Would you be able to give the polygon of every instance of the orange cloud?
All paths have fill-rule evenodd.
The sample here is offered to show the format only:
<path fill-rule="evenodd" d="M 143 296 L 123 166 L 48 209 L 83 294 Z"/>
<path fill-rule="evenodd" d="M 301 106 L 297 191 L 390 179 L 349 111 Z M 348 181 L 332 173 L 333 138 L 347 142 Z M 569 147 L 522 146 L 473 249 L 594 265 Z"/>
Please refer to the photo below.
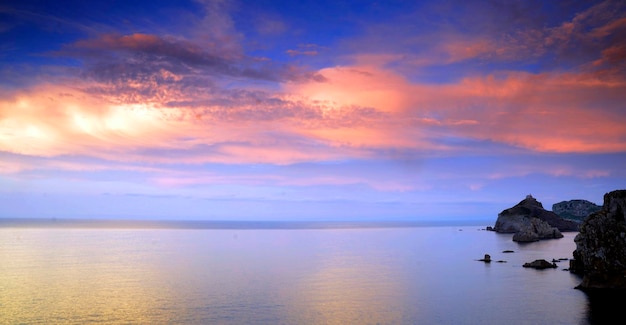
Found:
<path fill-rule="evenodd" d="M 319 71 L 328 81 L 285 84 L 281 91 L 252 103 L 246 98 L 240 102 L 233 96 L 224 108 L 217 102 L 211 103 L 211 93 L 201 98 L 209 103 L 187 107 L 168 105 L 168 92 L 162 100 L 143 104 L 127 104 L 114 100 L 114 93 L 103 97 L 81 91 L 69 85 L 40 85 L 30 89 L 5 94 L 0 101 L 0 151 L 33 156 L 83 155 L 118 161 L 135 161 L 161 163 L 249 163 L 253 162 L 281 164 L 300 162 L 376 157 L 384 150 L 432 151 L 465 150 L 445 142 L 450 137 L 497 142 L 543 152 L 626 152 L 626 118 L 621 105 L 626 86 L 625 82 L 607 81 L 583 74 L 556 74 L 503 73 L 497 76 L 469 77 L 456 83 L 433 85 L 413 83 L 391 70 L 371 65 L 330 67 Z M 20 170 L 11 165 L 6 170 Z"/>
<path fill-rule="evenodd" d="M 173 125 L 167 125 L 161 118 L 162 113 L 148 106 L 140 105 L 120 105 L 108 103 L 96 97 L 87 95 L 70 87 L 62 86 L 43 85 L 29 90 L 19 92 L 0 100 L 0 150 L 27 155 L 50 156 L 88 152 L 94 153 L 104 149 L 116 151 L 148 144 L 156 143 L 169 137 L 173 129 Z"/>
<path fill-rule="evenodd" d="M 162 39 L 154 35 L 135 33 L 137 34 L 125 35 L 104 35 L 100 38 L 96 40 L 82 40 L 75 43 L 74 46 L 81 48 L 90 48 L 97 49 L 108 48 L 106 49 L 114 48 L 144 50 L 160 47 L 164 47 L 165 45 Z"/>
<path fill-rule="evenodd" d="M 434 148 L 423 139 L 443 135 L 489 140 L 546 152 L 617 152 L 626 150 L 626 130 L 623 126 L 626 121 L 620 102 L 626 83 L 607 82 L 584 74 L 558 74 L 502 73 L 497 76 L 469 77 L 457 83 L 440 85 L 412 84 L 391 71 L 369 66 L 344 67 L 324 69 L 320 72 L 329 80 L 324 84 L 308 84 L 291 86 L 287 89 L 302 96 L 335 104 L 338 110 L 343 105 L 367 105 L 386 114 L 384 118 L 377 119 L 359 127 L 344 129 L 314 129 L 312 133 L 347 145 Z"/>
<path fill-rule="evenodd" d="M 327 114 L 323 119 L 314 116 L 302 118 L 297 111 L 292 116 L 278 111 L 278 120 L 272 117 L 280 107 L 258 108 L 264 120 L 251 119 L 243 115 L 258 116 L 247 103 L 236 106 L 208 110 L 205 117 L 199 116 L 193 108 L 162 107 L 159 103 L 136 104 L 120 104 L 109 96 L 101 97 L 79 91 L 72 87 L 59 85 L 41 85 L 32 89 L 17 92 L 0 100 L 0 151 L 31 156 L 83 155 L 117 161 L 136 161 L 160 163 L 204 163 L 208 162 L 235 163 L 253 162 L 286 164 L 303 161 L 332 160 L 363 156 L 357 149 L 333 147 L 323 139 L 310 137 L 311 130 L 326 125 L 351 123 L 342 115 Z M 5 170 L 19 170 L 12 167 Z M 222 111 L 230 113 L 223 116 Z"/>
<path fill-rule="evenodd" d="M 322 69 L 318 72 L 328 80 L 322 83 L 312 82 L 297 84 L 287 84 L 284 89 L 288 93 L 295 93 L 313 101 L 326 102 L 339 107 L 343 106 L 348 107 L 352 106 L 373 107 L 382 112 L 396 112 L 406 108 L 407 99 L 411 86 L 404 78 L 395 73 L 372 66 L 354 66 L 350 67 L 338 67 Z"/>
<path fill-rule="evenodd" d="M 624 89 L 625 85 L 604 84 L 598 80 L 590 80 L 579 75 L 567 74 L 544 74 L 540 75 L 520 74 L 511 74 L 496 85 L 488 78 L 467 80 L 453 92 L 462 93 L 470 89 L 471 99 L 483 104 L 483 109 L 474 109 L 465 113 L 461 110 L 456 112 L 458 118 L 474 116 L 481 116 L 479 125 L 465 129 L 466 135 L 507 143 L 535 150 L 549 152 L 617 152 L 626 150 L 626 144 L 623 140 L 626 135 L 623 125 L 626 121 L 626 117 L 622 112 L 619 102 L 619 89 Z"/>

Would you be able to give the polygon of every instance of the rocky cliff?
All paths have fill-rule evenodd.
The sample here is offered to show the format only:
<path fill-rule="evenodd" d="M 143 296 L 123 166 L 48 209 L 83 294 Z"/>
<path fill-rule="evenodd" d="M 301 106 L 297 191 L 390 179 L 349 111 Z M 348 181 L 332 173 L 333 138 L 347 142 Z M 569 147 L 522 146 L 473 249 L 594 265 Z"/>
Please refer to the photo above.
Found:
<path fill-rule="evenodd" d="M 498 214 L 498 218 L 493 229 L 497 232 L 504 233 L 515 233 L 513 241 L 536 241 L 541 239 L 558 238 L 564 237 L 560 231 L 578 231 L 578 224 L 572 221 L 563 219 L 553 212 L 545 210 L 542 204 L 529 194 L 526 198 L 513 207 L 505 210 Z"/>
<path fill-rule="evenodd" d="M 577 221 L 582 222 L 586 217 L 595 212 L 598 212 L 603 207 L 596 204 L 586 200 L 582 200 L 578 199 L 578 200 L 563 201 L 558 203 L 553 204 L 552 211 L 558 215 L 563 218 Z"/>
<path fill-rule="evenodd" d="M 610 288 L 626 290 L 626 190 L 619 190 L 605 194 L 603 209 L 588 216 L 581 225 L 579 234 L 575 237 L 576 249 L 573 254 L 574 258 L 570 268 L 572 272 L 583 274 L 583 279 L 578 288 L 585 289 Z"/>

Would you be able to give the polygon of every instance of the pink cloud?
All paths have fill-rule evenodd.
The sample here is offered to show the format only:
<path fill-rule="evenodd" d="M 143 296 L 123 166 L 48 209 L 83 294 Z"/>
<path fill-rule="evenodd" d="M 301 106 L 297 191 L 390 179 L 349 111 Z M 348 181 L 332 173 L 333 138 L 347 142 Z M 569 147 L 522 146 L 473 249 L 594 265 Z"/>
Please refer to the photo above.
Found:
<path fill-rule="evenodd" d="M 386 114 L 384 118 L 375 120 L 361 128 L 322 130 L 314 130 L 319 136 L 359 145 L 423 147 L 419 143 L 436 131 L 425 126 L 445 128 L 449 134 L 478 139 L 486 139 L 544 152 L 616 152 L 626 150 L 626 143 L 622 140 L 626 135 L 626 131 L 623 127 L 626 120 L 619 103 L 620 92 L 626 87 L 626 83 L 606 82 L 587 74 L 572 74 L 550 73 L 537 74 L 521 73 L 502 73 L 498 76 L 469 77 L 457 83 L 437 86 L 411 83 L 391 71 L 369 66 L 345 66 L 321 70 L 329 82 L 322 84 L 308 84 L 291 86 L 288 90 L 309 98 L 335 104 L 338 109 L 345 105 L 368 105 Z"/>
<path fill-rule="evenodd" d="M 23 155 L 37 156 L 82 155 L 117 161 L 136 161 L 170 163 L 186 162 L 191 163 L 219 162 L 230 163 L 256 162 L 284 164 L 302 161 L 345 159 L 365 155 L 359 149 L 334 147 L 322 138 L 307 137 L 312 131 L 334 125 L 353 124 L 342 114 L 328 114 L 322 117 L 299 111 L 283 117 L 262 119 L 241 119 L 242 115 L 222 115 L 210 110 L 206 111 L 204 118 L 188 108 L 164 107 L 157 103 L 135 104 L 121 104 L 110 100 L 110 96 L 100 97 L 87 94 L 69 86 L 57 85 L 42 85 L 28 90 L 16 92 L 0 100 L 0 150 Z M 269 106 L 264 113 L 269 117 L 278 112 L 281 117 L 283 107 Z M 153 151 L 174 150 L 181 154 L 161 156 L 156 153 L 147 153 L 148 149 Z M 227 107 L 228 112 L 253 110 L 244 103 L 241 107 Z M 256 114 L 254 110 L 246 114 Z"/>
<path fill-rule="evenodd" d="M 5 174 L 9 175 L 12 174 L 16 174 L 25 170 L 27 167 L 23 164 L 19 162 L 7 161 L 0 161 L 0 174 Z"/>
<path fill-rule="evenodd" d="M 81 92 L 72 87 L 60 85 L 42 85 L 29 90 L 17 92 L 0 100 L 0 149 L 8 152 L 37 156 L 82 155 L 122 161 L 185 162 L 192 163 L 215 162 L 234 163 L 256 162 L 284 164 L 299 162 L 371 157 L 378 149 L 449 150 L 453 148 L 436 142 L 440 136 L 453 136 L 498 142 L 544 152 L 617 152 L 626 150 L 624 124 L 626 120 L 618 100 L 626 86 L 622 83 L 607 83 L 584 75 L 511 73 L 499 76 L 467 78 L 455 84 L 429 85 L 412 83 L 392 71 L 372 66 L 344 66 L 320 71 L 330 81 L 323 83 L 287 84 L 278 96 L 283 104 L 276 106 L 229 106 L 229 114 L 242 109 L 247 114 L 263 110 L 268 119 L 241 119 L 243 115 L 219 115 L 219 105 L 199 116 L 196 109 L 164 107 L 157 103 L 139 104 L 119 104 Z M 169 156 L 147 153 L 146 149 L 175 150 L 185 154 Z M 284 105 L 293 105 L 294 113 L 284 114 Z"/>
<path fill-rule="evenodd" d="M 328 80 L 323 83 L 315 83 L 311 82 L 298 84 L 286 84 L 285 92 L 300 95 L 309 100 L 328 103 L 337 107 L 348 107 L 352 106 L 373 107 L 382 112 L 394 112 L 405 109 L 407 102 L 407 97 L 412 86 L 401 75 L 373 66 L 347 66 L 322 69 L 318 72 Z"/>
<path fill-rule="evenodd" d="M 192 185 L 222 185 L 226 184 L 231 185 L 254 186 L 302 187 L 319 186 L 340 186 L 349 185 L 366 186 L 378 191 L 393 192 L 402 192 L 414 190 L 425 190 L 431 188 L 428 184 L 419 184 L 414 181 L 402 180 L 385 180 L 375 177 L 317 174 L 313 177 L 309 174 L 300 175 L 292 174 L 288 175 L 266 174 L 226 175 L 217 173 L 197 172 L 170 171 L 168 172 L 160 173 L 151 178 L 151 182 L 159 186 L 176 188 L 177 187 L 184 187 Z"/>
<path fill-rule="evenodd" d="M 288 164 L 297 162 L 370 158 L 388 150 L 435 152 L 467 149 L 445 142 L 450 137 L 499 143 L 541 152 L 626 152 L 626 118 L 623 109 L 626 80 L 619 72 L 623 70 L 624 45 L 618 36 L 624 33 L 626 18 L 613 15 L 607 9 L 611 3 L 597 5 L 555 28 L 526 30 L 500 38 L 487 34 L 470 37 L 445 30 L 434 36 L 441 38 L 431 46 L 408 56 L 402 53 L 357 53 L 344 59 L 351 63 L 308 72 L 289 65 L 279 68 L 244 59 L 238 43 L 239 36 L 229 15 L 221 17 L 230 8 L 219 2 L 206 2 L 207 15 L 199 24 L 208 30 L 187 38 L 176 38 L 137 33 L 128 35 L 110 34 L 76 42 L 63 50 L 85 60 L 90 79 L 36 85 L 28 89 L 5 92 L 0 100 L 0 151 L 33 156 L 81 155 L 119 161 L 203 163 L 207 162 Z M 515 60 L 533 53 L 541 53 L 551 46 L 580 45 L 585 49 L 599 44 L 577 72 L 564 73 L 559 71 L 536 73 L 501 71 L 480 75 L 465 74 L 464 78 L 437 84 L 411 80 L 398 62 L 408 62 L 419 67 L 457 63 L 473 59 Z M 312 54 L 323 48 L 313 44 L 298 45 L 295 54 Z M 279 88 L 252 86 L 248 80 L 278 82 Z M 220 77 L 245 79 L 240 85 L 230 86 Z M 120 60 L 108 61 L 110 56 L 120 55 Z"/>
<path fill-rule="evenodd" d="M 291 56 L 305 55 L 308 56 L 315 56 L 319 54 L 319 52 L 312 50 L 305 51 L 301 50 L 295 50 L 289 49 L 291 50 L 287 50 L 286 53 Z"/>

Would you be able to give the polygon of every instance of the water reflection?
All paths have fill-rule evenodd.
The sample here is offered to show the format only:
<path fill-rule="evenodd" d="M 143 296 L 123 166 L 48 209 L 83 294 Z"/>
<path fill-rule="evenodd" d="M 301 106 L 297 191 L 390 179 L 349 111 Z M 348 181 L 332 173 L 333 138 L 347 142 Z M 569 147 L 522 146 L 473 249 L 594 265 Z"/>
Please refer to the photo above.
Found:
<path fill-rule="evenodd" d="M 385 231 L 374 234 L 375 230 L 360 230 L 356 231 L 345 231 L 335 235 L 327 233 L 328 237 L 320 238 L 326 242 L 318 247 L 318 258 L 308 271 L 302 274 L 301 280 L 297 285 L 298 294 L 293 296 L 296 300 L 291 311 L 298 323 L 311 324 L 403 324 L 403 308 L 402 303 L 406 297 L 405 287 L 401 286 L 402 276 L 397 268 L 389 267 L 398 263 L 397 256 L 389 255 L 389 247 L 366 246 L 361 248 L 351 247 L 350 243 L 363 241 L 354 238 L 361 236 L 364 241 L 372 236 L 385 237 Z"/>
<path fill-rule="evenodd" d="M 126 323 L 130 322 L 147 323 L 164 320 L 154 317 L 152 312 L 157 309 L 162 302 L 159 297 L 163 297 L 164 292 L 151 284 L 155 270 L 152 265 L 141 257 L 142 247 L 136 247 L 142 241 L 133 241 L 132 234 L 120 232 L 113 236 L 108 231 L 81 231 L 20 229 L 0 240 L 0 292 L 0 303 L 3 322 L 10 323 L 44 324 L 57 323 L 83 323 L 95 321 L 110 320 L 117 323 Z"/>
<path fill-rule="evenodd" d="M 65 324 L 95 322 L 111 324 L 140 323 L 225 324 L 343 324 L 490 323 L 502 323 L 508 320 L 523 320 L 529 323 L 600 323 L 607 319 L 606 299 L 589 299 L 589 313 L 584 315 L 588 297 L 573 288 L 579 281 L 566 272 L 559 270 L 538 271 L 521 268 L 522 264 L 536 258 L 564 257 L 571 254 L 573 242 L 560 240 L 534 245 L 518 246 L 507 237 L 490 232 L 439 228 L 286 230 L 254 229 L 56 229 L 0 228 L 0 319 L 9 324 Z M 491 253 L 494 259 L 506 258 L 509 262 L 487 265 L 474 261 L 485 253 Z M 498 252 L 512 248 L 516 253 L 503 256 Z"/>

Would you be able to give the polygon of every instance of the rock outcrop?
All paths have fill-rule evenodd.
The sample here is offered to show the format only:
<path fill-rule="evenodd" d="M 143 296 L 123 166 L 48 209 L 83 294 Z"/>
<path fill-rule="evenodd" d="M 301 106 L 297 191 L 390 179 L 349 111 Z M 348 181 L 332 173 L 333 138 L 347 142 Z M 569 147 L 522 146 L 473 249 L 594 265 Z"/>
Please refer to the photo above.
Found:
<path fill-rule="evenodd" d="M 505 210 L 498 214 L 498 218 L 493 229 L 497 232 L 502 233 L 515 233 L 513 240 L 522 242 L 535 241 L 542 239 L 559 238 L 563 237 L 561 231 L 578 231 L 578 224 L 572 221 L 563 219 L 553 212 L 545 210 L 541 203 L 529 194 L 526 198 L 513 207 Z"/>
<path fill-rule="evenodd" d="M 541 239 L 545 239 L 560 238 L 564 237 L 560 231 L 555 227 L 551 226 L 546 222 L 537 218 L 530 218 L 529 224 L 525 224 L 521 226 L 519 231 L 514 234 L 512 240 L 518 242 L 531 242 L 538 241 Z"/>
<path fill-rule="evenodd" d="M 577 199 L 577 200 L 564 201 L 557 203 L 553 204 L 552 211 L 561 217 L 565 219 L 573 220 L 578 222 L 582 222 L 586 217 L 593 213 L 600 211 L 602 207 L 597 205 L 596 204 L 586 200 Z"/>
<path fill-rule="evenodd" d="M 541 260 L 537 260 L 523 264 L 523 267 L 528 268 L 542 269 L 551 268 L 557 268 L 557 266 L 554 262 L 550 263 L 544 259 L 539 259 Z"/>
<path fill-rule="evenodd" d="M 583 281 L 577 288 L 584 289 L 619 289 L 626 290 L 626 190 L 617 190 L 604 195 L 604 205 L 601 211 L 589 215 L 581 225 L 579 234 L 575 237 L 576 249 L 573 254 L 575 259 L 570 265 L 570 271 L 583 275 Z"/>
<path fill-rule="evenodd" d="M 491 262 L 491 258 L 489 254 L 485 254 L 483 259 L 477 260 L 479 261 L 486 262 L 484 263 L 489 263 Z"/>

